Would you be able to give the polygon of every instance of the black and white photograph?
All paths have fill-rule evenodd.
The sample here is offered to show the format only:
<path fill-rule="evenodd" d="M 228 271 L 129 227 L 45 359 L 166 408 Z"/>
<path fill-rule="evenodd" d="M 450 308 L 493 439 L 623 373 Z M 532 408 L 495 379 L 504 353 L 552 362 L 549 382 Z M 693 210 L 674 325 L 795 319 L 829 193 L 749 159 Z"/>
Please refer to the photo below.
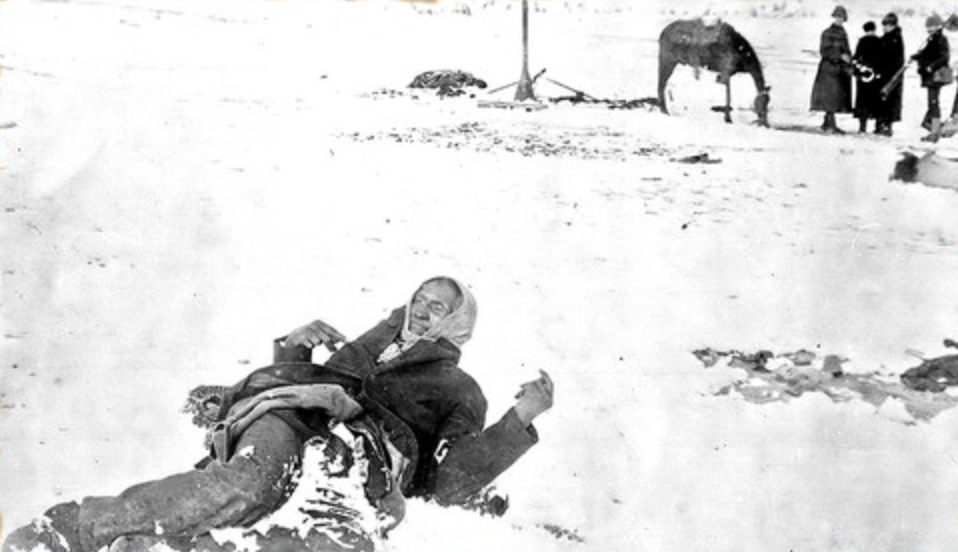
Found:
<path fill-rule="evenodd" d="M 958 3 L 937 0 L 0 0 L 0 551 L 7 552 L 955 552 L 958 542 Z"/>

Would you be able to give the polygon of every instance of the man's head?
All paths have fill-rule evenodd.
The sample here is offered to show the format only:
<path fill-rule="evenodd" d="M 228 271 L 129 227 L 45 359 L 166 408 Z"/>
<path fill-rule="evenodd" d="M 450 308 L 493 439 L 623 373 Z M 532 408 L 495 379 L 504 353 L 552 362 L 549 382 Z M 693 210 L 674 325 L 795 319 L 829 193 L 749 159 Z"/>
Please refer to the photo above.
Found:
<path fill-rule="evenodd" d="M 874 34 L 876 30 L 876 26 L 874 22 L 872 21 L 868 21 L 863 25 L 863 29 L 865 33 L 869 35 Z"/>
<path fill-rule="evenodd" d="M 926 29 L 930 34 L 939 30 L 943 27 L 944 23 L 943 19 L 937 14 L 933 14 L 928 16 L 926 20 Z"/>
<path fill-rule="evenodd" d="M 455 279 L 447 277 L 435 277 L 427 280 L 419 287 L 407 304 L 405 323 L 402 331 L 404 340 L 409 343 L 424 339 L 431 342 L 444 338 L 459 348 L 471 338 L 477 316 L 477 303 L 469 289 Z"/>
<path fill-rule="evenodd" d="M 883 31 L 887 32 L 897 27 L 898 23 L 898 19 L 896 13 L 888 13 L 882 20 Z"/>
<path fill-rule="evenodd" d="M 832 13 L 833 22 L 838 25 L 841 25 L 848 20 L 847 10 L 842 6 L 838 5 L 840 6 L 836 6 Z"/>
<path fill-rule="evenodd" d="M 462 304 L 462 293 L 454 280 L 444 277 L 438 277 L 425 281 L 415 293 L 410 304 L 409 331 L 417 335 L 423 335 L 437 323 L 444 319 L 457 309 Z"/>

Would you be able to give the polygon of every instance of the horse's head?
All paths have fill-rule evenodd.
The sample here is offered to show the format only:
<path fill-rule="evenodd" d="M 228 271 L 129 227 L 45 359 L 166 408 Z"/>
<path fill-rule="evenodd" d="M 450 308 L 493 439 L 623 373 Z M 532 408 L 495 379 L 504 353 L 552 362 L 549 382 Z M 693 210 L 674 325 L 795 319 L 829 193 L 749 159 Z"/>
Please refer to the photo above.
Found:
<path fill-rule="evenodd" d="M 753 110 L 755 111 L 758 118 L 758 123 L 762 126 L 768 127 L 768 109 L 770 102 L 770 86 L 766 86 L 761 88 L 757 94 L 753 103 Z"/>

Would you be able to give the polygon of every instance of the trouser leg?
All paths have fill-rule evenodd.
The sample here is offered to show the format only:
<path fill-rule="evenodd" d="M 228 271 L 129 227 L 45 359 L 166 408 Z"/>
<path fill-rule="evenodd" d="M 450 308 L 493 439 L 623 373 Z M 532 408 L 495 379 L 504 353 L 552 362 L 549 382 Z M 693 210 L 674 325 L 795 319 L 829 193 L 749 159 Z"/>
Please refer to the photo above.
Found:
<path fill-rule="evenodd" d="M 927 129 L 930 129 L 933 119 L 940 119 L 941 114 L 940 109 L 940 87 L 934 86 L 927 87 L 927 110 L 921 126 Z"/>
<path fill-rule="evenodd" d="M 195 470 L 131 487 L 118 496 L 87 498 L 81 504 L 79 515 L 79 535 L 85 552 L 94 552 L 120 536 L 158 534 L 173 536 L 192 536 L 223 526 L 247 525 L 256 521 L 280 505 L 286 493 L 290 480 L 300 461 L 302 444 L 294 431 L 276 415 L 266 414 L 251 424 L 236 443 L 234 455 L 227 461 L 213 461 L 202 470 Z"/>

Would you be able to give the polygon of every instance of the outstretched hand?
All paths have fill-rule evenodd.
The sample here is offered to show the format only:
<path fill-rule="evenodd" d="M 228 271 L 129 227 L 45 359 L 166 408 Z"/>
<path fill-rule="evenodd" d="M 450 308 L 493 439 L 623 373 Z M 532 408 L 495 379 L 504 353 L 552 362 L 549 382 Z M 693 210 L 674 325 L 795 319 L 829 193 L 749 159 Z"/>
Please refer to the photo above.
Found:
<path fill-rule="evenodd" d="M 271 410 L 284 409 L 321 409 L 337 420 L 349 420 L 360 414 L 363 410 L 362 406 L 346 393 L 340 385 L 328 384 L 308 384 L 287 386 L 265 391 L 255 396 L 238 410 L 230 414 L 224 422 L 233 434 L 239 434 L 255 420 Z"/>
<path fill-rule="evenodd" d="M 554 384 L 546 371 L 540 370 L 541 378 L 522 384 L 519 392 L 516 396 L 517 401 L 514 408 L 520 420 L 524 426 L 528 426 L 536 417 L 552 407 L 554 398 Z"/>
<path fill-rule="evenodd" d="M 295 329 L 288 334 L 284 341 L 284 347 L 303 346 L 312 348 L 322 344 L 331 352 L 336 352 L 336 344 L 341 343 L 346 341 L 346 337 L 340 332 L 328 324 L 320 320 L 316 320 L 308 324 Z"/>

